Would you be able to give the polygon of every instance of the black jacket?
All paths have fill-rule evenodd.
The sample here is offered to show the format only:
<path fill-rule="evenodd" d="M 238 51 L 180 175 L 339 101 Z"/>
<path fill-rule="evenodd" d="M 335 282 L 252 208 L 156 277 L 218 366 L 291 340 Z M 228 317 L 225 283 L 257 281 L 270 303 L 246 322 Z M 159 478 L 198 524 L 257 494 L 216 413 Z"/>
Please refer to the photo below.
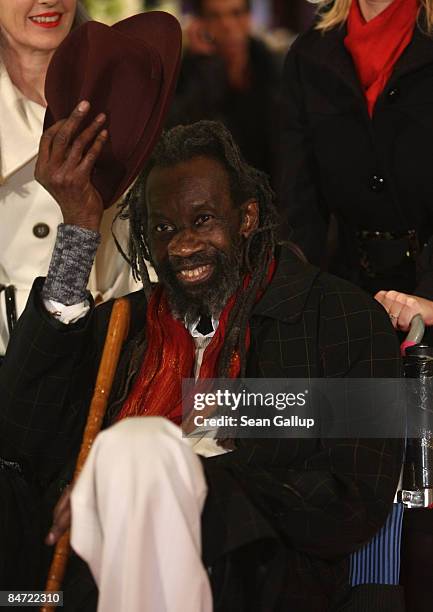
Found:
<path fill-rule="evenodd" d="M 324 612 L 348 593 L 348 554 L 371 538 L 384 522 L 392 503 L 401 465 L 401 446 L 399 440 L 305 440 L 239 440 L 237 451 L 202 461 L 210 489 L 203 514 L 203 559 L 210 568 L 215 595 L 215 610 Z M 76 453 L 95 376 L 96 366 L 111 304 L 95 308 L 84 320 L 70 327 L 61 326 L 41 308 L 38 282 L 12 337 L 0 375 L 0 457 L 21 462 L 52 501 L 59 494 L 60 480 L 66 478 L 72 458 Z M 282 250 L 273 280 L 250 317 L 251 341 L 247 365 L 247 377 L 396 377 L 401 372 L 397 340 L 384 310 L 360 290 L 346 282 L 320 273 L 317 269 L 299 262 L 290 252 Z M 123 394 L 125 375 L 137 334 L 144 326 L 146 305 L 142 292 L 130 295 L 133 319 L 129 339 L 123 351 L 115 397 Z"/>
<path fill-rule="evenodd" d="M 375 281 L 359 267 L 361 256 L 355 236 L 356 231 L 388 231 L 396 233 L 417 230 L 421 249 L 433 233 L 433 183 L 432 178 L 433 152 L 433 40 L 416 27 L 411 41 L 397 62 L 389 82 L 378 98 L 372 119 L 368 115 L 366 102 L 350 55 L 343 43 L 346 32 L 344 27 L 324 33 L 311 29 L 297 39 L 288 53 L 284 71 L 284 92 L 281 118 L 282 128 L 282 178 L 280 188 L 280 203 L 283 216 L 293 230 L 292 239 L 300 245 L 311 262 L 318 263 L 323 257 L 330 214 L 334 214 L 338 221 L 338 249 L 329 269 L 371 291 L 390 288 L 413 292 L 416 286 L 414 262 L 406 255 L 408 248 L 407 240 L 391 241 L 378 245 L 370 242 L 370 256 L 380 277 Z M 433 276 L 430 268 L 424 275 L 419 293 L 423 295 L 433 294 Z"/>

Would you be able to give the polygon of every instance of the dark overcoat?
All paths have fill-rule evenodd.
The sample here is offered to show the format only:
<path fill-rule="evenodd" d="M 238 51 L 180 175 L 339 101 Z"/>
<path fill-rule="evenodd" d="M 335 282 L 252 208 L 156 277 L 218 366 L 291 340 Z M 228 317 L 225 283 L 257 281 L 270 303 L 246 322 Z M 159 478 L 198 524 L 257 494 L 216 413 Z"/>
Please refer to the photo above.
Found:
<path fill-rule="evenodd" d="M 424 33 L 421 15 L 421 26 L 417 25 L 410 43 L 396 63 L 389 81 L 377 100 L 372 119 L 368 114 L 366 102 L 351 56 L 344 46 L 346 27 L 336 28 L 324 33 L 311 29 L 296 39 L 287 56 L 284 71 L 284 90 L 281 116 L 282 136 L 280 202 L 283 217 L 293 230 L 291 238 L 301 246 L 310 262 L 318 264 L 323 258 L 329 219 L 332 214 L 338 221 L 338 248 L 331 258 L 329 270 L 373 292 L 379 289 L 397 289 L 411 293 L 417 288 L 415 258 L 407 254 L 417 250 L 412 241 L 397 237 L 411 230 L 417 230 L 420 251 L 433 233 L 433 85 L 433 39 Z M 433 277 L 429 253 L 428 270 L 420 269 L 417 294 L 433 297 Z M 355 234 L 363 231 L 393 232 L 398 239 L 380 242 L 370 241 L 367 246 L 360 244 Z M 372 268 L 377 277 L 372 279 Z"/>
<path fill-rule="evenodd" d="M 397 440 L 270 439 L 238 440 L 238 449 L 225 455 L 202 460 L 210 491 L 203 512 L 203 560 L 209 571 L 214 591 L 216 611 L 327 612 L 348 598 L 348 555 L 379 530 L 390 510 L 402 462 L 401 443 Z M 101 305 L 73 326 L 63 326 L 51 318 L 40 304 L 41 279 L 35 285 L 26 310 L 18 322 L 0 373 L 0 457 L 21 467 L 7 466 L 0 470 L 1 494 L 10 510 L 16 501 L 8 490 L 33 487 L 35 513 L 39 512 L 41 534 L 50 520 L 45 517 L 70 475 L 71 460 L 76 454 L 91 395 L 97 363 L 111 305 Z M 343 280 L 320 273 L 316 268 L 299 262 L 291 252 L 282 249 L 274 277 L 250 317 L 251 341 L 247 364 L 247 377 L 281 378 L 338 377 L 394 377 L 400 374 L 399 346 L 385 311 L 362 291 Z M 132 308 L 132 325 L 118 371 L 113 398 L 124 396 L 133 372 L 128 372 L 131 353 L 145 325 L 146 302 L 141 291 L 129 297 Z M 28 536 L 15 528 L 17 516 L 5 513 L 5 502 L 0 507 L 0 539 L 14 533 L 21 538 L 21 547 L 12 547 L 16 565 L 7 575 L 10 581 L 29 560 L 29 551 L 20 554 Z M 72 576 L 68 580 L 73 583 L 74 597 L 66 589 L 67 609 L 72 609 L 80 591 L 84 599 L 90 596 L 91 579 Z M 82 602 L 75 607 L 81 611 L 93 608 Z M 20 505 L 27 529 L 31 521 Z"/>

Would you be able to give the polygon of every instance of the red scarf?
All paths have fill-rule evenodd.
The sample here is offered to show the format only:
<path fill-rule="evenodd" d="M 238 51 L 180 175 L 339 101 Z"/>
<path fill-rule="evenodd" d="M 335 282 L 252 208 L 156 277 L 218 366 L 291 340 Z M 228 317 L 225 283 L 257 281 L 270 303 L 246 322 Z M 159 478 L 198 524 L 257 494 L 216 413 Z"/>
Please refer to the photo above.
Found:
<path fill-rule="evenodd" d="M 116 420 L 120 420 L 127 417 L 143 415 L 164 416 L 179 425 L 182 418 L 182 378 L 194 378 L 195 348 L 194 341 L 182 321 L 176 319 L 172 316 L 165 291 L 159 285 L 149 300 L 146 318 L 146 328 L 147 346 L 145 356 L 137 379 Z M 210 343 L 205 350 L 198 378 L 216 378 L 218 360 L 224 340 L 228 320 L 237 296 L 235 293 L 229 300 L 220 316 L 218 327 Z M 240 372 L 240 361 L 239 354 L 235 352 L 232 357 L 229 374 L 230 379 L 238 377 Z M 271 261 L 268 274 L 267 282 L 271 281 L 275 268 L 275 260 Z M 250 344 L 250 331 L 248 326 L 245 343 L 247 351 Z M 249 277 L 244 279 L 244 288 L 249 284 Z M 259 291 L 258 300 L 264 291 Z"/>
<path fill-rule="evenodd" d="M 395 64 L 411 40 L 419 8 L 418 0 L 395 0 L 383 11 L 367 23 L 363 17 L 357 0 L 352 0 L 347 26 L 348 33 L 343 42 L 351 55 L 366 97 L 369 115 L 372 116 L 374 107 L 378 97 L 383 90 L 391 75 Z"/>

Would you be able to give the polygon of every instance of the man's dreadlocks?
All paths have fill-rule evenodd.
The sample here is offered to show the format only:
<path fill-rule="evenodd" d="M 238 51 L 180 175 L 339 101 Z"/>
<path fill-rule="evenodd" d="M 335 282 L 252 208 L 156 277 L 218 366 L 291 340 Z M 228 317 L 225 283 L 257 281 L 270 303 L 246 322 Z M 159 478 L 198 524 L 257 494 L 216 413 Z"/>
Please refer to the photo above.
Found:
<path fill-rule="evenodd" d="M 147 181 L 150 171 L 155 167 L 170 167 L 200 156 L 215 159 L 224 167 L 228 175 L 231 195 L 233 203 L 237 207 L 251 199 L 257 202 L 259 210 L 259 219 L 258 226 L 245 241 L 243 252 L 243 272 L 248 273 L 251 278 L 247 288 L 239 287 L 239 295 L 231 312 L 218 365 L 218 376 L 227 378 L 233 351 L 239 351 L 241 366 L 241 376 L 245 376 L 246 358 L 245 341 L 249 317 L 260 289 L 265 281 L 276 243 L 275 233 L 278 223 L 278 216 L 273 202 L 274 196 L 266 175 L 248 165 L 244 160 L 230 133 L 221 123 L 208 121 L 201 121 L 191 125 L 175 127 L 163 134 L 150 160 L 121 205 L 118 216 L 123 219 L 128 219 L 130 224 L 130 237 L 128 251 L 129 259 L 135 279 L 142 281 L 146 295 L 150 295 L 151 287 L 145 260 L 151 261 L 148 239 L 148 218 L 145 194 Z"/>

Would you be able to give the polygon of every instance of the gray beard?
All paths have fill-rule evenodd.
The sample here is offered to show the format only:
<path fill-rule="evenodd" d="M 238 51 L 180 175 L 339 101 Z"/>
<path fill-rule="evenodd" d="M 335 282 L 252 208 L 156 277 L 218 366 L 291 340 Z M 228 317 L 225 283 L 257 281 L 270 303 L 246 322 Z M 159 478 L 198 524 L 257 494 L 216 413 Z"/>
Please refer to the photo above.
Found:
<path fill-rule="evenodd" d="M 220 252 L 215 252 L 212 262 L 215 268 L 211 278 L 196 290 L 189 290 L 180 284 L 170 263 L 166 262 L 155 270 L 166 291 L 169 303 L 173 316 L 184 321 L 188 325 L 193 323 L 202 316 L 207 316 L 218 319 L 228 300 L 239 288 L 242 276 L 242 253 L 235 251 L 232 257 Z M 204 262 L 202 255 L 185 259 L 191 265 L 204 265 L 211 262 L 208 257 Z"/>

